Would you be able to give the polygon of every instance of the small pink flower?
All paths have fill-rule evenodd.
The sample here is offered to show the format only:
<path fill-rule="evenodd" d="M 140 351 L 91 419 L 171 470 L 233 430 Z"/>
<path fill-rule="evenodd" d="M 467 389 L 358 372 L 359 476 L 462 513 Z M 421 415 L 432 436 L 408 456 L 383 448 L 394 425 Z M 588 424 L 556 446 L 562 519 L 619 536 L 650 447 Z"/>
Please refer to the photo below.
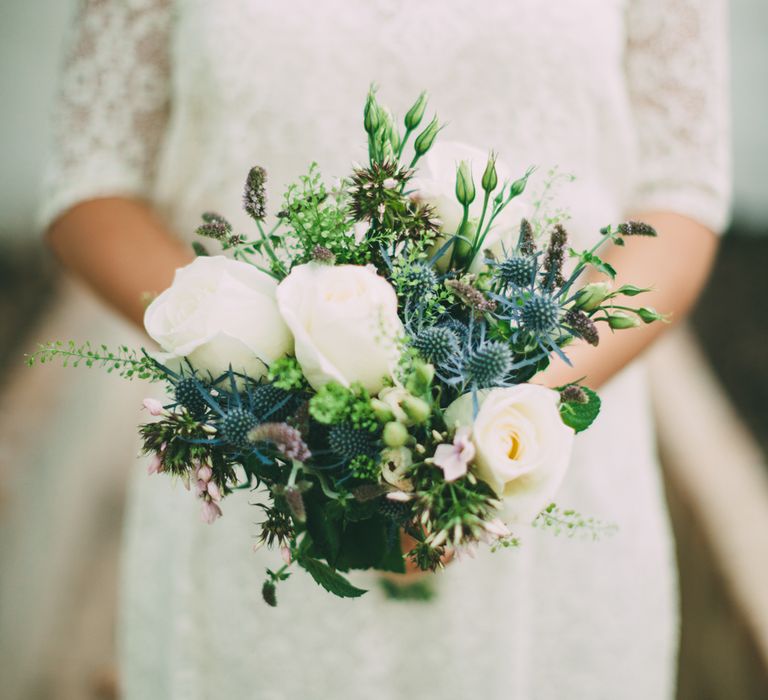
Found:
<path fill-rule="evenodd" d="M 164 411 L 162 403 L 156 399 L 150 398 L 145 398 L 142 403 L 144 409 L 145 409 L 153 416 L 158 416 L 163 415 Z"/>
<path fill-rule="evenodd" d="M 281 547 L 281 555 L 286 565 L 290 565 L 292 560 L 291 555 L 290 548 L 286 546 Z"/>
<path fill-rule="evenodd" d="M 218 518 L 222 516 L 222 511 L 218 504 L 210 500 L 204 500 L 202 506 L 202 511 L 201 513 L 203 521 L 208 524 L 212 524 Z"/>
<path fill-rule="evenodd" d="M 195 481 L 195 486 L 198 496 L 202 496 L 207 493 L 207 488 L 208 484 L 204 481 L 199 479 Z"/>
<path fill-rule="evenodd" d="M 217 502 L 221 500 L 221 494 L 220 490 L 218 486 L 215 482 L 212 481 L 207 483 L 207 492 L 213 500 Z"/>
<path fill-rule="evenodd" d="M 495 518 L 484 523 L 484 528 L 488 533 L 497 537 L 506 537 L 512 534 L 507 526 L 499 518 Z"/>
<path fill-rule="evenodd" d="M 212 476 L 212 470 L 210 466 L 205 465 L 198 467 L 196 474 L 197 478 L 207 483 L 211 480 Z"/>
<path fill-rule="evenodd" d="M 151 460 L 147 467 L 147 474 L 152 475 L 158 473 L 162 471 L 162 459 L 161 454 L 156 452 L 153 455 Z"/>
<path fill-rule="evenodd" d="M 457 430 L 454 436 L 453 444 L 442 444 L 437 446 L 432 462 L 443 470 L 446 481 L 453 481 L 467 474 L 468 465 L 475 456 L 475 446 L 470 440 L 471 431 L 469 427 L 463 426 Z"/>

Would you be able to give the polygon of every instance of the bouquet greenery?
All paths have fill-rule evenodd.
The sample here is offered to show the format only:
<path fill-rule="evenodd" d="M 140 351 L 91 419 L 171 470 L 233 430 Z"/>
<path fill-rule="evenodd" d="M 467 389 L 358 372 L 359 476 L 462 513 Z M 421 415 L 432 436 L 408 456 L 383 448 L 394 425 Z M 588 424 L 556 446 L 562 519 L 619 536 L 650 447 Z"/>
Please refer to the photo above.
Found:
<path fill-rule="evenodd" d="M 601 405 L 593 390 L 574 384 L 553 390 L 528 382 L 555 357 L 568 362 L 564 349 L 575 338 L 597 346 L 599 323 L 617 330 L 661 319 L 653 309 L 617 306 L 615 296 L 634 296 L 648 290 L 626 285 L 615 289 L 607 282 L 579 285 L 588 267 L 613 279 L 615 271 L 596 254 L 602 245 L 623 245 L 625 236 L 655 236 L 651 227 L 633 222 L 603 229 L 591 250 L 570 250 L 565 229 L 558 219 L 522 218 L 519 203 L 533 170 L 511 179 L 500 161 L 463 145 L 435 143 L 441 127 L 436 118 L 422 127 L 427 98 L 423 93 L 404 117 L 404 131 L 370 91 L 363 111 L 370 159 L 332 187 L 324 182 L 316 166 L 286 191 L 273 227 L 266 226 L 265 170 L 255 166 L 248 175 L 243 202 L 258 235 L 240 235 L 221 214 L 205 213 L 197 235 L 218 242 L 229 255 L 211 256 L 201 242 L 194 243 L 197 256 L 147 308 L 144 325 L 164 353 L 57 343 L 42 346 L 28 360 L 99 364 L 126 377 L 166 383 L 170 397 L 166 404 L 148 398 L 144 405 L 155 419 L 139 428 L 151 472 L 179 478 L 201 502 L 203 518 L 211 524 L 227 510 L 220 505 L 233 490 L 250 489 L 261 495 L 260 543 L 281 548 L 285 565 L 267 573 L 263 599 L 275 606 L 277 586 L 297 564 L 327 590 L 345 598 L 363 594 L 340 573 L 369 568 L 402 573 L 406 556 L 422 570 L 436 570 L 449 552 L 483 541 L 495 548 L 519 545 L 509 525 L 533 523 L 554 529 L 598 531 L 599 524 L 550 503 L 568 465 L 574 434 L 589 427 Z M 402 551 L 400 531 L 412 536 L 410 551 Z"/>

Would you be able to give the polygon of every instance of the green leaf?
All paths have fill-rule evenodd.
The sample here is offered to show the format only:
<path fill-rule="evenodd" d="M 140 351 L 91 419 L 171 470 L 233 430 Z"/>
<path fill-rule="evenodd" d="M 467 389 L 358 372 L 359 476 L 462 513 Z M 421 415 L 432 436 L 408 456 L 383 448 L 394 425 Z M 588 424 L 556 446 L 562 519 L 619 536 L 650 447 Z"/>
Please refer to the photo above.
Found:
<path fill-rule="evenodd" d="M 587 251 L 580 252 L 570 248 L 569 252 L 572 257 L 577 257 L 583 265 L 590 265 L 595 268 L 599 272 L 608 276 L 612 279 L 615 279 L 616 275 L 616 270 L 608 263 L 604 261 L 598 256 Z"/>
<path fill-rule="evenodd" d="M 350 598 L 359 597 L 368 591 L 355 587 L 345 578 L 326 564 L 319 560 L 307 557 L 303 557 L 298 560 L 299 565 L 307 571 L 317 583 L 327 591 L 339 597 L 346 598 Z"/>
<path fill-rule="evenodd" d="M 599 414 L 601 405 L 601 401 L 598 395 L 587 387 L 581 386 L 588 398 L 588 402 L 583 404 L 569 403 L 562 403 L 560 407 L 560 412 L 563 422 L 570 427 L 577 433 L 581 432 L 589 428 Z"/>

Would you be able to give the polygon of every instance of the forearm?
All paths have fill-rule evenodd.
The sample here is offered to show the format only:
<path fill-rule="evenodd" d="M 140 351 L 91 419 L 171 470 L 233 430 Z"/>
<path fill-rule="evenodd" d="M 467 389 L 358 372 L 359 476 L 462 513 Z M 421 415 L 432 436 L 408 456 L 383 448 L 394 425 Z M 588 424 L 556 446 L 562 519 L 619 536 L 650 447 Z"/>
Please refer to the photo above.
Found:
<path fill-rule="evenodd" d="M 137 200 L 116 197 L 90 200 L 74 206 L 54 222 L 47 234 L 48 242 L 62 264 L 91 287 L 95 292 L 131 321 L 141 326 L 145 305 L 145 294 L 157 294 L 167 288 L 171 283 L 175 269 L 188 263 L 193 255 L 170 231 L 148 205 Z"/>
<path fill-rule="evenodd" d="M 654 226 L 658 232 L 658 238 L 635 237 L 626 239 L 626 246 L 622 248 L 614 246 L 602 256 L 618 270 L 616 286 L 627 283 L 645 287 L 652 287 L 652 291 L 630 300 L 617 297 L 616 304 L 651 306 L 661 313 L 670 315 L 672 323 L 679 321 L 693 305 L 707 278 L 717 247 L 717 238 L 713 233 L 693 220 L 671 213 L 658 212 L 635 217 Z M 551 386 L 558 386 L 585 377 L 584 384 L 595 389 L 603 384 L 643 351 L 661 334 L 670 328 L 670 324 L 657 322 L 626 330 L 611 331 L 605 323 L 599 323 L 600 341 L 596 348 L 581 341 L 575 342 L 565 350 L 573 364 L 571 368 L 556 357 L 547 370 L 536 377 L 536 381 Z M 605 280 L 604 276 L 582 281 Z"/>

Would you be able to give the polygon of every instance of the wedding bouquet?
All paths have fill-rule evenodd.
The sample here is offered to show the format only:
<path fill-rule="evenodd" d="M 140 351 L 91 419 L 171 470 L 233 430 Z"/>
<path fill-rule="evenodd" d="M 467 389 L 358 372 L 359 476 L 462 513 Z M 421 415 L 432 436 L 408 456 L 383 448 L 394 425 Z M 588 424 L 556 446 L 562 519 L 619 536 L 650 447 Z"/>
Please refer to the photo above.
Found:
<path fill-rule="evenodd" d="M 595 522 L 550 503 L 568 467 L 574 434 L 589 427 L 601 407 L 596 393 L 576 383 L 553 390 L 529 381 L 555 357 L 568 362 L 563 350 L 575 338 L 597 346 L 600 323 L 617 330 L 661 319 L 654 309 L 619 306 L 614 298 L 648 291 L 628 284 L 615 289 L 607 282 L 579 283 L 589 267 L 613 279 L 615 271 L 596 254 L 601 245 L 623 245 L 625 236 L 655 236 L 651 227 L 633 222 L 603 229 L 591 250 L 569 249 L 563 221 L 542 215 L 525 218 L 521 200 L 533 170 L 514 180 L 498 158 L 459 144 L 435 143 L 441 128 L 436 117 L 421 129 L 427 99 L 423 93 L 404 117 L 404 131 L 370 91 L 363 111 L 370 159 L 332 186 L 323 181 L 316 165 L 286 191 L 273 226 L 266 226 L 265 171 L 256 166 L 248 174 L 243 203 L 258 236 L 240 235 L 220 213 L 205 213 L 196 234 L 217 241 L 230 256 L 210 255 L 201 242 L 194 245 L 197 256 L 146 309 L 145 327 L 164 353 L 57 343 L 42 346 L 29 360 L 100 364 L 125 376 L 166 383 L 169 399 L 143 402 L 154 419 L 139 428 L 145 453 L 152 456 L 148 471 L 178 478 L 199 500 L 206 523 L 226 515 L 226 497 L 237 489 L 253 489 L 263 513 L 258 542 L 281 549 L 285 565 L 268 572 L 262 595 L 275 606 L 277 586 L 297 564 L 327 591 L 346 598 L 363 594 L 341 572 L 371 568 L 402 573 L 406 556 L 421 570 L 437 570 L 448 553 L 484 541 L 494 548 L 518 546 L 510 526 L 533 523 L 556 529 L 598 528 Z M 402 551 L 400 532 L 411 535 L 409 551 Z"/>

